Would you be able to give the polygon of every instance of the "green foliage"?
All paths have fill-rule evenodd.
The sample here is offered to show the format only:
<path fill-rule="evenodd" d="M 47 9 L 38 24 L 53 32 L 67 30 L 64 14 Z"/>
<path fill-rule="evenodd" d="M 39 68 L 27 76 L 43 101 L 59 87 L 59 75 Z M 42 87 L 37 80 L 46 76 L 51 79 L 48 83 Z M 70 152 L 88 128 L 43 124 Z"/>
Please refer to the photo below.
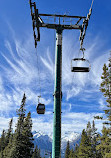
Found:
<path fill-rule="evenodd" d="M 5 143 L 6 139 L 5 140 L 6 136 L 6 133 L 4 129 L 2 132 L 2 134 L 0 140 L 0 151 L 1 153 L 4 149 L 6 145 Z"/>
<path fill-rule="evenodd" d="M 108 121 L 104 121 L 103 124 L 104 124 L 102 132 L 102 136 L 100 136 L 98 140 L 99 140 L 100 144 L 98 145 L 97 145 L 96 149 L 101 153 L 102 157 L 110 157 L 111 155 L 111 56 L 109 60 L 109 64 L 108 67 L 105 63 L 103 67 L 103 72 L 101 77 L 102 81 L 100 86 L 100 90 L 103 94 L 104 98 L 105 97 L 107 105 L 106 103 L 105 107 L 107 107 L 104 110 L 105 116 L 105 120 L 106 120 Z"/>
<path fill-rule="evenodd" d="M 4 148 L 2 157 L 7 158 L 8 158 L 9 153 L 12 145 L 13 136 L 12 131 L 13 130 L 12 127 L 13 119 L 11 119 L 9 123 L 9 128 L 7 134 L 6 132 L 5 141 L 5 148 Z"/>
<path fill-rule="evenodd" d="M 25 151 L 25 147 L 23 141 L 24 143 L 24 138 L 22 134 L 24 127 L 25 113 L 26 109 L 25 111 L 25 102 L 26 100 L 25 93 L 22 100 L 22 103 L 19 109 L 17 110 L 18 120 L 15 132 L 13 139 L 11 151 L 9 153 L 11 157 L 12 158 L 21 158 L 22 154 L 24 156 Z"/>
<path fill-rule="evenodd" d="M 23 144 L 25 148 L 24 155 L 28 158 L 30 158 L 32 155 L 34 145 L 33 142 L 33 136 L 31 131 L 32 129 L 32 124 L 31 115 L 30 111 L 27 115 L 27 116 L 24 122 L 24 128 L 22 132 L 23 140 Z"/>
<path fill-rule="evenodd" d="M 79 153 L 78 154 L 79 158 L 88 158 L 92 156 L 91 151 L 92 151 L 91 148 L 91 142 L 89 137 L 88 136 L 87 131 L 86 133 L 85 129 L 83 129 L 81 138 L 81 142 L 79 148 Z"/>
<path fill-rule="evenodd" d="M 98 135 L 97 130 L 95 127 L 95 124 L 93 120 L 92 126 L 90 122 L 88 122 L 86 130 L 84 129 L 82 132 L 82 136 L 80 145 L 78 150 L 79 152 L 77 156 L 75 157 L 79 156 L 77 157 L 83 158 L 81 157 L 86 158 L 90 157 L 93 158 L 102 158 L 100 157 L 100 153 L 96 148 L 96 147 L 99 143 L 98 142 L 99 133 Z"/>
<path fill-rule="evenodd" d="M 108 158 L 108 154 L 109 156 L 111 153 L 111 138 L 109 136 L 109 131 L 110 133 L 111 131 L 108 130 L 110 129 L 107 129 L 104 125 L 102 131 L 102 136 L 99 137 L 99 139 L 101 143 L 96 147 L 99 152 L 100 150 L 102 157 L 105 157 L 106 158 L 106 156 L 106 154 Z"/>
<path fill-rule="evenodd" d="M 27 115 L 27 117 L 25 117 L 25 102 L 26 100 L 25 93 L 22 100 L 22 103 L 19 109 L 17 110 L 18 120 L 15 132 L 13 139 L 12 146 L 10 153 L 11 158 L 18 158 L 25 157 L 30 158 L 32 155 L 34 145 L 33 142 L 33 136 L 31 131 L 32 129 L 32 124 L 31 115 L 30 111 Z"/>
<path fill-rule="evenodd" d="M 3 149 L 0 153 L 0 158 L 4 158 L 3 151 Z"/>
<path fill-rule="evenodd" d="M 6 134 L 6 138 L 5 143 L 6 141 L 6 147 L 8 145 L 9 141 L 10 138 L 12 134 L 12 129 L 13 131 L 12 127 L 13 119 L 11 119 L 9 123 L 9 128 L 7 133 Z"/>
<path fill-rule="evenodd" d="M 95 127 L 95 124 L 93 120 L 92 126 L 90 122 L 88 122 L 86 130 L 84 129 L 83 129 L 81 137 L 81 142 L 79 146 L 76 144 L 74 151 L 73 149 L 70 150 L 69 142 L 68 140 L 67 145 L 65 153 L 65 157 L 70 158 L 101 158 L 101 154 L 100 153 L 96 148 L 96 147 L 99 143 L 98 142 L 99 133 L 98 135 L 97 130 Z"/>
<path fill-rule="evenodd" d="M 99 136 L 100 136 L 97 132 L 97 128 L 95 128 L 95 123 L 93 119 L 92 128 L 91 135 L 91 139 L 92 153 L 92 157 L 95 158 L 96 157 L 97 158 L 101 158 L 101 154 L 100 153 L 96 148 L 99 143 L 98 140 Z"/>
<path fill-rule="evenodd" d="M 103 72 L 101 77 L 102 81 L 100 86 L 100 90 L 103 94 L 103 95 L 106 99 L 106 104 L 107 102 L 106 109 L 104 109 L 105 115 L 107 118 L 107 120 L 110 122 L 105 123 L 104 121 L 104 123 L 108 125 L 109 124 L 110 126 L 111 120 L 111 57 L 109 60 L 109 64 L 108 67 L 105 63 L 103 67 Z"/>
<path fill-rule="evenodd" d="M 87 134 L 90 138 L 91 140 L 91 132 L 92 134 L 91 123 L 89 121 L 87 124 L 86 132 Z"/>
<path fill-rule="evenodd" d="M 70 151 L 69 158 L 74 158 L 74 152 L 72 148 Z"/>
<path fill-rule="evenodd" d="M 70 147 L 69 142 L 68 140 L 67 145 L 65 153 L 65 158 L 69 158 L 70 152 Z"/>
<path fill-rule="evenodd" d="M 40 155 L 40 149 L 38 149 L 37 144 L 36 146 L 33 153 L 32 158 L 41 158 Z"/>
<path fill-rule="evenodd" d="M 33 153 L 34 144 L 33 143 L 33 136 L 31 131 L 32 129 L 32 124 L 31 113 L 29 112 L 26 117 L 25 115 L 25 111 L 26 111 L 25 107 L 25 103 L 26 99 L 25 94 L 23 96 L 22 102 L 19 109 L 17 111 L 18 119 L 15 132 L 12 135 L 12 124 L 13 120 L 11 118 L 11 121 L 9 123 L 9 128 L 7 133 L 6 134 L 4 130 L 0 139 L 0 143 L 1 149 L 0 158 L 31 158 Z"/>
<path fill-rule="evenodd" d="M 10 136 L 8 145 L 6 146 L 3 152 L 4 158 L 11 158 L 10 153 L 12 149 L 13 136 L 13 134 L 10 135 L 12 136 Z"/>
<path fill-rule="evenodd" d="M 26 98 L 26 97 L 24 93 L 23 98 L 20 107 L 17 111 L 18 119 L 16 126 L 15 132 L 13 134 L 12 131 L 13 130 L 12 127 L 13 119 L 10 120 L 9 124 L 9 128 L 6 133 L 4 129 L 1 135 L 0 142 L 0 158 L 41 158 L 40 153 L 40 149 L 36 148 L 38 147 L 36 146 L 33 152 L 34 145 L 33 142 L 33 136 L 31 130 L 32 132 L 32 125 L 31 112 L 28 113 L 26 117 L 25 111 L 26 112 L 25 106 Z"/>
<path fill-rule="evenodd" d="M 79 148 L 79 147 L 76 143 L 75 150 L 73 152 L 73 156 L 74 158 L 78 158 Z"/>
<path fill-rule="evenodd" d="M 25 111 L 26 111 L 25 106 L 26 97 L 24 93 L 24 95 L 22 101 L 22 103 L 20 107 L 17 111 L 18 118 L 17 127 L 15 133 L 18 133 L 19 135 L 20 136 L 24 127 Z"/>

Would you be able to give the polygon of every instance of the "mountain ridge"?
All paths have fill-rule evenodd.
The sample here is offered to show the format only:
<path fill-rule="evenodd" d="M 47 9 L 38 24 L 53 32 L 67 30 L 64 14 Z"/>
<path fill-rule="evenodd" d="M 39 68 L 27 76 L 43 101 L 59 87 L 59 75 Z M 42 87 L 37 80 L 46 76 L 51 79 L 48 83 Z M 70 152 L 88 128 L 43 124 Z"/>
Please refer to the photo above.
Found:
<path fill-rule="evenodd" d="M 33 131 L 32 134 L 33 132 L 34 141 L 34 145 L 36 145 L 38 146 L 39 149 L 40 147 L 41 153 L 42 158 L 43 156 L 48 157 L 46 156 L 45 155 L 46 151 L 51 152 L 52 150 L 52 142 L 53 136 L 52 132 L 48 134 L 45 133 L 39 130 L 40 131 Z M 81 139 L 81 135 L 79 133 L 70 131 L 66 131 L 68 132 L 63 132 L 61 136 L 61 158 L 65 157 L 64 156 L 65 151 L 67 144 L 68 139 L 69 141 L 71 150 L 72 148 L 74 149 L 76 144 L 79 144 Z"/>

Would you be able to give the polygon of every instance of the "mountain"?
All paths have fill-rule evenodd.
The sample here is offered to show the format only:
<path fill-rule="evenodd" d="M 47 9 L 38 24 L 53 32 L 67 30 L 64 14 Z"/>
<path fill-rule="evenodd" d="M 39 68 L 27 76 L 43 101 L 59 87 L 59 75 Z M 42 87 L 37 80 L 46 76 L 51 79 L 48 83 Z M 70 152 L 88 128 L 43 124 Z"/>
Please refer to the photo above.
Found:
<path fill-rule="evenodd" d="M 46 134 L 40 131 L 34 131 L 33 133 L 34 141 L 34 145 L 35 145 L 39 146 L 37 147 L 41 149 L 41 155 L 42 157 L 45 156 L 45 158 L 48 158 L 49 156 L 49 154 L 52 150 L 52 141 L 53 135 L 52 133 Z M 80 143 L 81 137 L 79 133 L 69 131 L 67 132 L 62 133 L 61 146 L 61 157 L 63 158 L 64 156 L 65 151 L 68 139 L 70 143 L 70 148 L 75 148 L 75 145 Z M 47 153 L 48 155 L 44 155 Z"/>
<path fill-rule="evenodd" d="M 67 145 L 68 139 L 70 144 L 70 149 L 74 148 L 72 149 L 74 149 L 76 144 L 79 144 L 81 139 L 81 135 L 78 133 L 69 131 L 64 133 L 63 133 L 61 141 L 61 157 L 64 157 L 65 151 Z"/>

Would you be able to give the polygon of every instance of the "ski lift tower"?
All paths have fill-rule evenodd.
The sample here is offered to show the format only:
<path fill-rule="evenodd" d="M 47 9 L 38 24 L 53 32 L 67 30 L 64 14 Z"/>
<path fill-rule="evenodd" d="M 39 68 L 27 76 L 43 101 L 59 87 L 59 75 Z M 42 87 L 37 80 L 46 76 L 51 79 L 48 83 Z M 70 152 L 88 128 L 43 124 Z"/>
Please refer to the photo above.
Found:
<path fill-rule="evenodd" d="M 29 0 L 31 12 L 32 19 L 33 33 L 34 33 L 35 49 L 37 46 L 37 42 L 40 41 L 40 27 L 44 27 L 50 29 L 55 29 L 56 31 L 56 43 L 55 62 L 55 77 L 54 96 L 54 105 L 53 128 L 53 134 L 52 153 L 52 158 L 61 158 L 61 109 L 62 91 L 62 83 L 61 79 L 62 75 L 62 34 L 63 30 L 71 30 L 75 29 L 76 30 L 80 30 L 80 37 L 81 45 L 82 47 L 84 36 L 85 36 L 85 32 L 87 28 L 88 24 L 88 18 L 84 16 L 73 16 L 65 15 L 47 14 L 42 14 L 38 12 L 38 9 L 36 9 L 36 3 L 31 0 Z"/>

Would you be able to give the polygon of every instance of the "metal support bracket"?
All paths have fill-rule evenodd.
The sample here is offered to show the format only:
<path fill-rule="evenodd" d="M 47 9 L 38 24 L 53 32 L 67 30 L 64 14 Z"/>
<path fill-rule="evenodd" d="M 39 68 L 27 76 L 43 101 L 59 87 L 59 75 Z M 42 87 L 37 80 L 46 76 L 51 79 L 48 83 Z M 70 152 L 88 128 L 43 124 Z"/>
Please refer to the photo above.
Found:
<path fill-rule="evenodd" d="M 61 90 L 61 93 L 56 91 L 56 92 L 53 93 L 53 98 L 55 95 L 56 99 L 58 96 L 61 96 L 61 101 L 62 99 L 63 94 Z"/>

